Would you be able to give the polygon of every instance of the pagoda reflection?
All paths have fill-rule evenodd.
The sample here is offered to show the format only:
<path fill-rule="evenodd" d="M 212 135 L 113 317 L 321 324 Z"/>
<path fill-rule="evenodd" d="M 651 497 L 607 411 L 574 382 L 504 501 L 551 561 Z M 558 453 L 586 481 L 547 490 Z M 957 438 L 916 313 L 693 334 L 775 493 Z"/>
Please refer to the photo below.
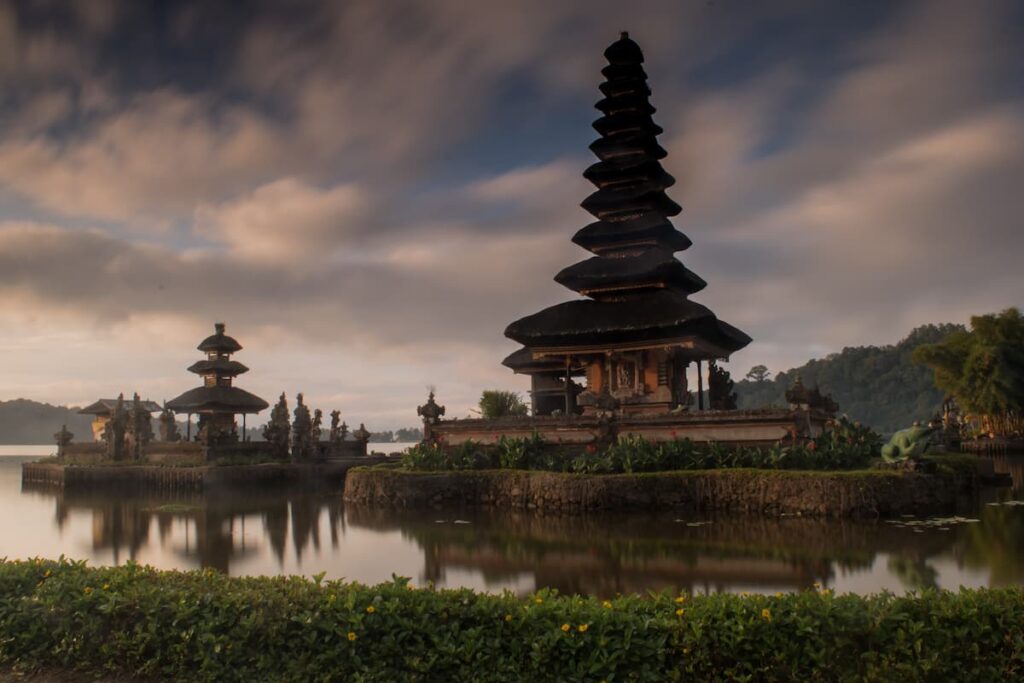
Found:
<path fill-rule="evenodd" d="M 109 551 L 109 563 L 117 565 L 129 560 L 139 560 L 141 549 L 158 546 L 182 561 L 173 564 L 186 568 L 210 568 L 230 574 L 234 563 L 256 554 L 265 543 L 279 568 L 283 568 L 290 543 L 300 567 L 305 553 L 310 547 L 315 553 L 321 549 L 320 525 L 323 515 L 327 516 L 331 547 L 337 549 L 340 543 L 339 530 L 344 529 L 343 508 L 340 499 L 300 493 L 274 492 L 222 492 L 215 496 L 170 497 L 119 495 L 109 492 L 81 493 L 39 488 L 34 491 L 54 498 L 56 525 L 63 531 L 73 515 L 85 513 L 91 516 L 91 549 L 97 554 Z"/>

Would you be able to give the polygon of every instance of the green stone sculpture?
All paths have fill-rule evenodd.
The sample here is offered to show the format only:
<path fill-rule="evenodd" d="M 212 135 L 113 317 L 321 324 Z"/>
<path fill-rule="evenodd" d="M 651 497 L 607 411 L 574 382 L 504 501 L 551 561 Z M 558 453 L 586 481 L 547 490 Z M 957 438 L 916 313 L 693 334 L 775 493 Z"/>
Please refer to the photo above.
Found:
<path fill-rule="evenodd" d="M 887 463 L 900 462 L 910 459 L 914 459 L 924 454 L 927 449 L 931 444 L 933 434 L 937 431 L 934 427 L 916 425 L 906 429 L 898 431 L 892 436 L 889 442 L 882 447 L 881 452 L 883 458 Z"/>

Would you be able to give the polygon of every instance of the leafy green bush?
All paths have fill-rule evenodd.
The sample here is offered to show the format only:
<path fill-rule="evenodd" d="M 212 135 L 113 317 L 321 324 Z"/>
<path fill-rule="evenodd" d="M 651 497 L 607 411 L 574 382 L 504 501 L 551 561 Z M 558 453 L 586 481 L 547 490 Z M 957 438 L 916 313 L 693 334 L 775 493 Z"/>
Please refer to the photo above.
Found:
<path fill-rule="evenodd" d="M 517 392 L 503 390 L 484 390 L 479 403 L 482 418 L 491 419 L 510 416 L 525 416 L 528 412 L 528 407 Z"/>
<path fill-rule="evenodd" d="M 1024 673 L 1024 592 L 1019 588 L 861 597 L 818 591 L 773 596 L 717 594 L 699 597 L 661 593 L 613 598 L 571 597 L 543 591 L 528 597 L 480 594 L 467 590 L 411 590 L 402 577 L 375 587 L 294 577 L 229 578 L 213 571 L 163 572 L 133 564 L 118 568 L 89 568 L 75 561 L 0 561 L 0 665 L 18 670 L 46 668 L 116 677 L 132 675 L 163 680 L 206 681 L 790 681 L 794 680 L 957 681 L 1018 680 Z"/>
<path fill-rule="evenodd" d="M 829 431 L 808 442 L 795 445 L 776 444 L 763 448 L 732 447 L 713 442 L 699 445 L 687 439 L 653 443 L 635 435 L 626 435 L 602 451 L 591 449 L 579 454 L 570 454 L 545 442 L 536 431 L 528 438 L 501 436 L 495 447 L 487 448 L 473 442 L 466 442 L 456 447 L 416 446 L 403 455 L 402 466 L 415 470 L 519 469 L 601 474 L 733 468 L 831 470 L 866 468 L 879 452 L 881 440 L 877 433 L 844 417 L 833 420 Z"/>

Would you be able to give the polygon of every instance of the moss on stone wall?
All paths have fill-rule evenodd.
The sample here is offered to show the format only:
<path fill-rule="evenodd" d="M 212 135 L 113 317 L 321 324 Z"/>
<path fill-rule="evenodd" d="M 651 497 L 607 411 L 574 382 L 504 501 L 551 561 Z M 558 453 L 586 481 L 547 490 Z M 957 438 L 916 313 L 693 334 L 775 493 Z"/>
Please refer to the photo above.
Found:
<path fill-rule="evenodd" d="M 869 517 L 956 510 L 968 507 L 977 493 L 977 476 L 963 467 L 931 474 L 889 470 L 868 470 L 837 472 L 738 469 L 606 475 L 592 475 L 530 471 L 488 470 L 449 472 L 421 472 L 360 468 L 349 471 L 345 487 L 345 500 L 362 504 L 415 508 L 448 505 L 481 505 L 512 509 L 536 509 L 560 512 L 627 509 L 710 511 L 726 511 L 761 514 L 790 514 L 836 517 Z"/>

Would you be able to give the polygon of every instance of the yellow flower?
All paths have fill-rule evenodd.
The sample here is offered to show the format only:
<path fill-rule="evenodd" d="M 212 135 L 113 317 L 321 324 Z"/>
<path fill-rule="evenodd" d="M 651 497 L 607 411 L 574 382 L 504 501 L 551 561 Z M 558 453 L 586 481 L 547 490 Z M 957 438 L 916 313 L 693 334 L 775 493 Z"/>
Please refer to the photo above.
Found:
<path fill-rule="evenodd" d="M 741 597 L 745 597 L 744 598 L 749 597 L 749 592 L 743 591 L 745 592 L 741 592 Z"/>
<path fill-rule="evenodd" d="M 87 595 L 92 593 L 91 592 L 94 590 L 90 587 L 86 587 L 83 592 Z"/>
<path fill-rule="evenodd" d="M 540 597 L 535 597 L 534 601 L 536 605 L 537 604 L 541 604 L 543 603 L 543 599 Z"/>
<path fill-rule="evenodd" d="M 565 623 L 561 626 L 561 630 L 564 632 L 568 632 L 571 628 L 570 624 L 566 623 Z"/>
<path fill-rule="evenodd" d="M 680 608 L 675 611 L 676 616 L 683 616 L 685 612 L 685 609 L 681 608 Z"/>
<path fill-rule="evenodd" d="M 330 603 L 334 603 L 338 597 L 334 594 L 330 594 L 328 597 L 328 602 Z"/>
<path fill-rule="evenodd" d="M 375 607 L 371 605 L 366 608 L 366 612 L 369 614 L 373 614 L 375 611 Z"/>
<path fill-rule="evenodd" d="M 103 584 L 102 589 L 105 590 L 109 590 L 110 586 L 108 583 L 107 584 Z"/>
<path fill-rule="evenodd" d="M 688 647 L 684 647 L 682 651 L 684 655 L 688 655 L 690 652 L 690 648 Z"/>
<path fill-rule="evenodd" d="M 52 575 L 52 571 L 51 570 L 47 570 L 44 574 L 44 577 L 48 578 Z"/>
<path fill-rule="evenodd" d="M 588 624 L 580 624 L 578 627 L 578 631 L 582 633 L 584 633 L 588 630 L 589 626 Z"/>
<path fill-rule="evenodd" d="M 832 590 L 825 588 L 827 589 L 822 589 L 821 594 L 824 596 L 828 596 L 832 594 Z"/>
<path fill-rule="evenodd" d="M 776 592 L 775 595 L 776 598 L 780 598 L 784 596 L 783 595 L 781 592 Z"/>
<path fill-rule="evenodd" d="M 505 621 L 507 622 L 511 622 L 513 618 L 511 614 L 506 614 L 504 618 Z"/>
<path fill-rule="evenodd" d="M 686 596 L 682 595 L 676 598 L 675 599 L 675 603 L 679 604 L 683 604 L 686 600 Z"/>
<path fill-rule="evenodd" d="M 355 641 L 357 637 L 356 633 L 351 631 L 347 633 L 347 637 L 349 641 Z"/>
<path fill-rule="evenodd" d="M 766 620 L 767 621 L 771 621 L 771 613 L 769 609 L 766 608 L 762 609 L 761 614 L 762 618 Z"/>
<path fill-rule="evenodd" d="M 613 607 L 611 602 L 606 600 L 602 604 L 602 606 L 606 609 L 612 609 L 612 607 Z"/>

